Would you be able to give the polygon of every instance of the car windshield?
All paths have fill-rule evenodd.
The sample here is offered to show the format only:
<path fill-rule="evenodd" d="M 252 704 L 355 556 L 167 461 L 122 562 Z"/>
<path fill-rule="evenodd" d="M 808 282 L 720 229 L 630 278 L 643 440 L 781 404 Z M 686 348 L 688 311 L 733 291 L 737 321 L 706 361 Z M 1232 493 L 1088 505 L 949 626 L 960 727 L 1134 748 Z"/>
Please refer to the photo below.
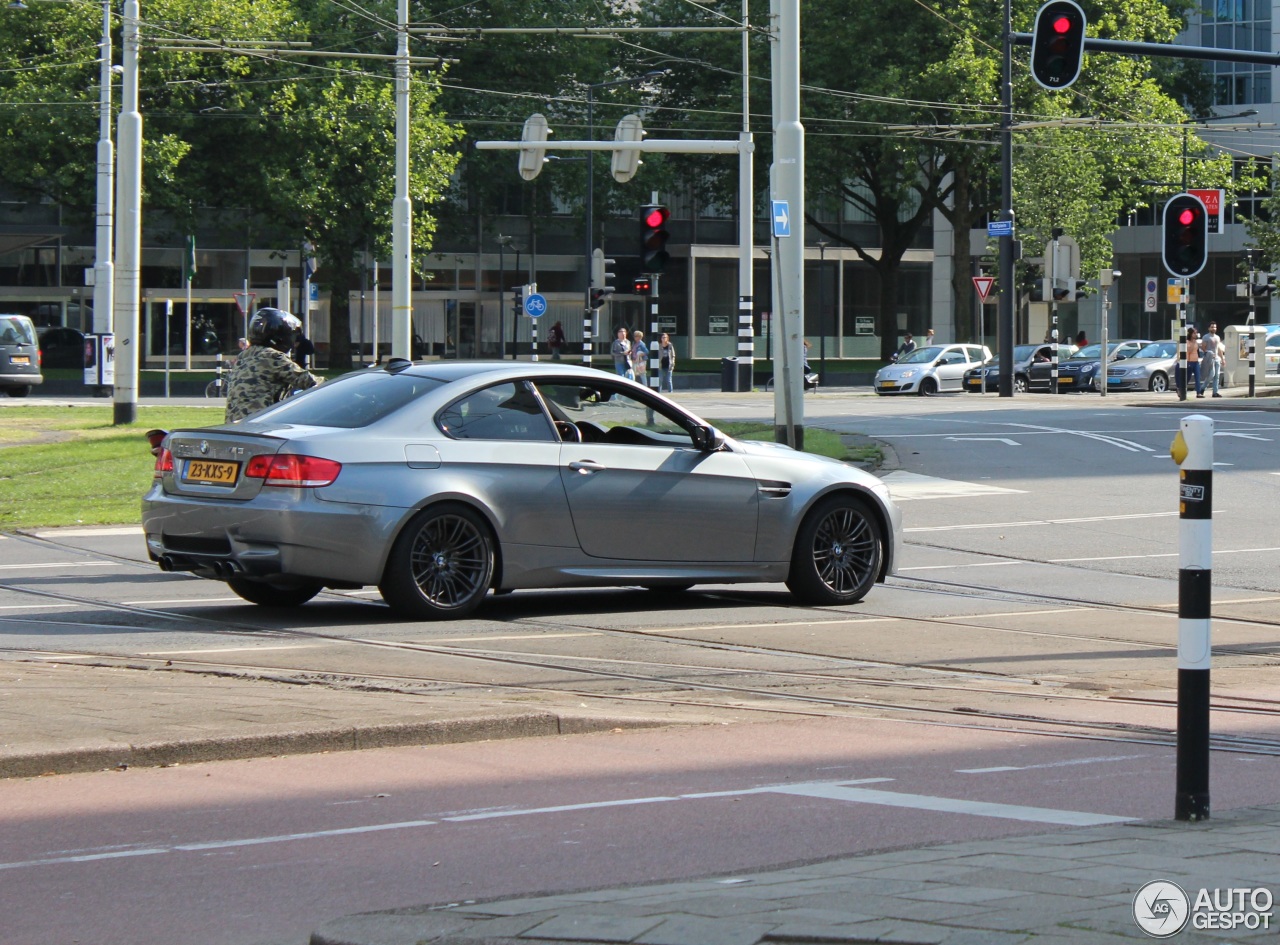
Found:
<path fill-rule="evenodd" d="M 366 426 L 385 417 L 426 392 L 439 388 L 445 382 L 438 379 L 407 373 L 392 374 L 375 369 L 345 375 L 281 402 L 251 417 L 253 421 L 266 421 L 307 426 L 354 428 Z"/>
<path fill-rule="evenodd" d="M 32 334 L 31 324 L 25 317 L 8 316 L 0 315 L 0 344 L 11 345 L 27 345 L 34 344 L 35 340 Z"/>
<path fill-rule="evenodd" d="M 1140 349 L 1134 356 L 1136 358 L 1168 358 L 1173 357 L 1176 353 L 1176 343 L 1171 341 L 1165 341 L 1163 342 L 1154 342 L 1147 345 Z"/>
<path fill-rule="evenodd" d="M 939 346 L 930 346 L 918 349 L 899 359 L 897 363 L 902 364 L 930 363 L 936 359 L 944 349 Z"/>

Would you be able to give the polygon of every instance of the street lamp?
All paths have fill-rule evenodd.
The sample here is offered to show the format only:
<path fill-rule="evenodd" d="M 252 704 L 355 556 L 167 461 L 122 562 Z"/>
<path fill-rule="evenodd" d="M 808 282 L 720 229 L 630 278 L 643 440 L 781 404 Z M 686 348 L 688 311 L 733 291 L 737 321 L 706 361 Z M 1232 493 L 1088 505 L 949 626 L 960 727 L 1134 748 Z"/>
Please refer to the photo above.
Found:
<path fill-rule="evenodd" d="M 819 316 L 818 320 L 820 333 L 820 382 L 822 387 L 826 388 L 825 359 L 825 348 L 826 326 L 827 320 L 825 314 L 825 249 L 829 245 L 829 241 L 819 239 L 816 243 L 820 251 L 819 284 L 819 304 L 818 308 Z"/>
<path fill-rule="evenodd" d="M 584 258 L 585 262 L 585 277 L 584 308 L 588 322 L 592 318 L 591 293 L 593 286 L 592 270 L 593 236 L 594 152 L 589 151 L 585 154 L 587 171 L 587 191 L 585 213 L 586 233 Z M 665 70 L 652 70 L 639 76 L 591 84 L 587 85 L 587 140 L 594 140 L 594 96 L 597 89 L 639 84 L 649 79 L 665 74 Z"/>

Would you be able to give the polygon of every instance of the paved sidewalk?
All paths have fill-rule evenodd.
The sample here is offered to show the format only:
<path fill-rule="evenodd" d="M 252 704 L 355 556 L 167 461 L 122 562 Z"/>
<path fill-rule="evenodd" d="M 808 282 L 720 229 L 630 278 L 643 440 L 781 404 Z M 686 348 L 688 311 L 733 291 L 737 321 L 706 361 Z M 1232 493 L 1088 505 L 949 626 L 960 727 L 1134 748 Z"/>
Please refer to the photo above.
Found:
<path fill-rule="evenodd" d="M 1265 895 L 1258 903 L 1268 915 L 1264 929 L 1261 913 L 1194 909 L 1201 890 L 1226 900 L 1227 890 L 1263 887 L 1280 896 L 1280 806 L 1228 811 L 1199 824 L 1170 821 L 1109 825 L 987 841 L 962 842 L 833 860 L 798 868 L 685 882 L 358 915 L 330 922 L 312 934 L 311 945 L 549 945 L 635 942 L 645 945 L 731 945 L 880 942 L 919 945 L 1088 945 L 1154 940 L 1134 920 L 1137 909 L 1165 934 L 1191 912 L 1185 929 L 1169 939 L 1177 944 L 1276 941 L 1280 912 Z M 1172 897 L 1172 916 L 1164 923 L 1161 903 L 1170 901 L 1168 888 L 1138 891 L 1156 880 L 1172 881 L 1189 897 L 1190 910 Z M 1256 923 L 1231 932 L 1196 928 L 1225 915 L 1228 921 Z"/>
<path fill-rule="evenodd" d="M 554 735 L 659 725 L 668 722 L 660 708 L 644 715 L 607 709 L 513 706 L 498 699 L 384 693 L 297 684 L 282 670 L 279 680 L 170 671 L 146 665 L 89 666 L 23 661 L 0 661 L 0 777 L 29 777 L 135 766 L 155 766 L 278 755 Z"/>

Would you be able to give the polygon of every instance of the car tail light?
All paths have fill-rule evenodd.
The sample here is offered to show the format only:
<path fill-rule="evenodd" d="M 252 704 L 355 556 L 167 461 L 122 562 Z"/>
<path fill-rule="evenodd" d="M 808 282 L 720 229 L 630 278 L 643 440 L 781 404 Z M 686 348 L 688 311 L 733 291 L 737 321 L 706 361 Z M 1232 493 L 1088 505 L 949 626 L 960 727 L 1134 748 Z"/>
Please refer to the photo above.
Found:
<path fill-rule="evenodd" d="M 160 449 L 156 455 L 156 459 L 154 467 L 153 478 L 162 478 L 164 474 L 173 472 L 174 466 L 172 453 L 167 449 Z"/>
<path fill-rule="evenodd" d="M 327 486 L 335 481 L 342 467 L 338 462 L 321 458 L 291 454 L 283 454 L 273 456 L 261 455 L 252 457 L 245 470 L 246 477 L 263 479 L 263 486 L 277 486 L 311 488 Z"/>

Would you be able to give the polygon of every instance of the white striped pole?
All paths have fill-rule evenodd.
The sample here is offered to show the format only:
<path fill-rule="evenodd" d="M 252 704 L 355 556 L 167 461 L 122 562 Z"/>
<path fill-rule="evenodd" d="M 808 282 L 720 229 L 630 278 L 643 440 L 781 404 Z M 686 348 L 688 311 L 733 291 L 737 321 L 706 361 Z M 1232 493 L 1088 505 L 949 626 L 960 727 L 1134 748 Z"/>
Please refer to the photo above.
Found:
<path fill-rule="evenodd" d="M 582 362 L 584 367 L 591 367 L 592 361 L 592 331 L 593 311 L 589 306 L 585 308 L 583 327 L 583 345 Z"/>
<path fill-rule="evenodd" d="M 659 322 L 659 289 L 660 275 L 655 273 L 651 277 L 649 355 L 650 353 L 649 368 L 647 374 L 649 387 L 660 391 L 660 352 L 659 343 L 660 339 Z"/>
<path fill-rule="evenodd" d="M 1248 275 L 1249 307 L 1246 324 L 1247 336 L 1248 376 L 1248 397 L 1254 397 L 1256 390 L 1256 362 L 1254 328 L 1256 307 L 1254 291 L 1258 281 L 1259 272 L 1251 270 Z"/>
<path fill-rule="evenodd" d="M 1178 629 L 1178 691 L 1175 819 L 1187 821 L 1210 819 L 1209 768 L 1211 635 L 1213 420 L 1200 414 L 1184 417 L 1169 452 L 1180 467 Z"/>
<path fill-rule="evenodd" d="M 1187 340 L 1188 330 L 1186 308 L 1186 297 L 1189 290 L 1189 280 L 1179 279 L 1180 293 L 1178 307 L 1179 329 L 1177 379 L 1176 389 L 1179 400 L 1183 401 L 1187 399 L 1189 378 L 1188 373 L 1188 361 Z"/>

